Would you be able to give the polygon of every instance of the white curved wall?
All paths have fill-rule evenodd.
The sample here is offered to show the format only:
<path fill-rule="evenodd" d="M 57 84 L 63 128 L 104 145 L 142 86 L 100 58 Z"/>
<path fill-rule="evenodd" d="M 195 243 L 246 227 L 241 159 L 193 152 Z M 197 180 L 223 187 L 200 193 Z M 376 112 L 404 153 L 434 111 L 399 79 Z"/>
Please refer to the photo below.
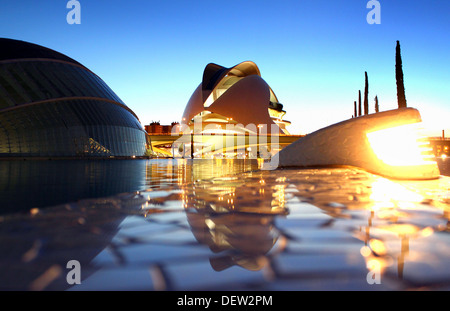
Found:
<path fill-rule="evenodd" d="M 283 133 L 281 129 L 273 121 L 269 114 L 268 108 L 271 97 L 276 98 L 267 83 L 261 78 L 259 69 L 256 64 L 250 61 L 246 61 L 224 71 L 218 80 L 214 82 L 215 85 L 212 90 L 204 90 L 203 83 L 209 83 L 212 81 L 203 81 L 196 89 L 189 100 L 182 117 L 181 124 L 189 124 L 192 119 L 201 112 L 206 110 L 221 115 L 226 118 L 231 118 L 245 127 L 249 125 L 257 126 L 262 125 L 266 126 L 265 130 L 271 132 L 272 127 L 276 129 L 276 133 Z M 208 97 L 218 88 L 223 87 L 222 82 L 228 76 L 235 76 L 241 78 L 231 86 L 219 97 L 209 105 Z M 210 68 L 215 69 L 211 72 L 208 72 L 208 77 L 213 76 L 215 71 L 225 68 L 215 64 L 210 64 L 205 68 L 205 72 Z M 208 100 L 209 107 L 205 107 L 205 102 Z"/>
<path fill-rule="evenodd" d="M 262 78 L 257 75 L 252 75 L 242 79 L 233 85 L 208 108 L 209 111 L 231 118 L 235 121 L 245 126 L 252 124 L 257 125 L 267 125 L 268 131 L 270 131 L 271 124 L 275 124 L 270 117 L 268 110 L 270 95 L 270 90 L 268 85 Z"/>

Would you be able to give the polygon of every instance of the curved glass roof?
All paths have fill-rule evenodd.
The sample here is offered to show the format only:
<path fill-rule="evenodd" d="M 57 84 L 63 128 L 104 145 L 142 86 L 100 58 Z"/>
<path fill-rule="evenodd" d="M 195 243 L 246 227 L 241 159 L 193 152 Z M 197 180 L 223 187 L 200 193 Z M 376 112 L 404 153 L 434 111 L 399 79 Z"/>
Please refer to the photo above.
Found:
<path fill-rule="evenodd" d="M 138 118 L 108 86 L 100 77 L 76 61 L 56 51 L 34 44 L 16 40 L 0 38 L 0 157 L 81 157 L 140 156 L 144 154 L 148 145 L 147 136 Z"/>
<path fill-rule="evenodd" d="M 23 105 L 35 104 L 60 99 L 68 99 L 95 98 L 112 102 L 126 109 L 138 119 L 137 115 L 111 90 L 101 78 L 80 63 L 61 53 L 39 45 L 19 40 L 0 38 L 0 93 L 0 110 L 13 109 Z"/>
<path fill-rule="evenodd" d="M 5 38 L 0 38 L 0 46 L 2 47 L 0 50 L 0 61 L 20 59 L 41 58 L 58 60 L 72 63 L 77 65 L 82 66 L 81 64 L 69 57 L 63 54 L 42 46 L 35 44 L 23 41 Z"/>

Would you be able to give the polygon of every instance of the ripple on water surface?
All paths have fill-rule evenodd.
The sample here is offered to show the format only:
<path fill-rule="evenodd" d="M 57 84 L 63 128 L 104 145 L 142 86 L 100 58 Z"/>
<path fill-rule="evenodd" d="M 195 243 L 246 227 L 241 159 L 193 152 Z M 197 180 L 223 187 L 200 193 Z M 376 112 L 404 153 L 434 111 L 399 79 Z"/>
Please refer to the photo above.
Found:
<path fill-rule="evenodd" d="M 327 290 L 357 289 L 366 290 L 393 289 L 449 289 L 450 242 L 449 237 L 450 181 L 448 177 L 427 181 L 393 181 L 358 170 L 345 168 L 258 170 L 260 163 L 224 160 L 207 162 L 160 160 L 147 163 L 145 167 L 145 187 L 138 191 L 100 199 L 88 199 L 25 213 L 3 215 L 0 229 L 2 282 L 3 288 L 93 290 L 101 289 L 198 290 L 231 289 L 294 290 L 308 289 Z M 69 286 L 66 281 L 66 262 L 72 259 L 80 261 L 83 273 L 81 285 Z"/>

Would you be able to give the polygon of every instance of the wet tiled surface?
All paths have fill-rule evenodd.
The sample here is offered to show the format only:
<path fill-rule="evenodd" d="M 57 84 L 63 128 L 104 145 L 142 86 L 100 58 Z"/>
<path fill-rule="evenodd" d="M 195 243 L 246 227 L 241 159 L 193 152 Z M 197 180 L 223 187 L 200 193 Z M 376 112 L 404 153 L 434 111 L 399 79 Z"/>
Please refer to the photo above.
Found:
<path fill-rule="evenodd" d="M 450 289 L 450 225 L 450 178 L 442 176 L 439 180 L 405 182 L 388 180 L 354 168 L 259 170 L 253 166 L 242 166 L 239 170 L 222 165 L 201 165 L 195 168 L 179 164 L 169 167 L 167 162 L 156 162 L 144 190 L 101 199 L 94 199 L 0 216 L 0 276 L 2 289 L 39 290 L 288 290 L 374 290 Z M 68 285 L 66 277 L 71 270 L 66 265 L 69 260 L 78 260 L 81 266 L 81 285 Z M 205 170 L 194 175 L 194 170 Z"/>

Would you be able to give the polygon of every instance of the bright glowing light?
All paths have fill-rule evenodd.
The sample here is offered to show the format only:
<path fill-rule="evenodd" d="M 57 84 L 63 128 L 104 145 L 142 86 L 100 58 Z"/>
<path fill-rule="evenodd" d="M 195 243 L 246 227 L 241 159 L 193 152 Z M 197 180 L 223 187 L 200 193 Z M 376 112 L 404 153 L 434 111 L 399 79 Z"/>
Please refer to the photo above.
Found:
<path fill-rule="evenodd" d="M 436 164 L 431 153 L 432 149 L 428 146 L 429 142 L 425 141 L 423 136 L 420 135 L 421 128 L 419 126 L 420 123 L 412 123 L 414 124 L 409 124 L 376 131 L 366 134 L 372 148 L 377 157 L 386 164 L 394 166 L 415 166 L 419 165 Z"/>
<path fill-rule="evenodd" d="M 424 133 L 422 126 L 420 114 L 416 108 L 400 108 L 392 110 L 371 114 L 343 121 L 318 130 L 299 139 L 280 151 L 278 157 L 278 167 L 307 167 L 337 165 L 342 165 L 358 167 L 366 170 L 371 173 L 390 178 L 409 180 L 422 180 L 437 179 L 440 175 L 439 168 L 434 158 L 433 151 L 424 135 L 418 135 Z"/>
<path fill-rule="evenodd" d="M 379 240 L 375 239 L 371 239 L 369 243 L 371 249 L 378 255 L 382 256 L 386 254 L 387 252 L 387 250 L 383 242 Z"/>
<path fill-rule="evenodd" d="M 434 231 L 434 229 L 430 227 L 425 227 L 427 228 L 424 228 L 421 232 L 422 237 L 427 237 L 433 235 Z"/>
<path fill-rule="evenodd" d="M 425 200 L 423 196 L 406 188 L 398 183 L 389 180 L 384 178 L 380 178 L 372 183 L 372 192 L 369 198 L 376 203 L 381 203 L 381 206 L 386 207 L 392 207 L 395 205 L 390 205 L 386 203 L 393 202 L 412 202 L 419 203 Z"/>
<path fill-rule="evenodd" d="M 410 224 L 390 224 L 392 225 L 380 226 L 379 225 L 378 229 L 387 231 L 396 234 L 400 236 L 409 236 L 414 235 L 420 232 L 420 228 L 414 225 Z M 429 229 L 427 229 L 426 233 L 429 234 Z"/>
<path fill-rule="evenodd" d="M 371 255 L 372 253 L 370 248 L 366 246 L 363 246 L 360 250 L 360 252 L 363 257 L 367 257 Z"/>

